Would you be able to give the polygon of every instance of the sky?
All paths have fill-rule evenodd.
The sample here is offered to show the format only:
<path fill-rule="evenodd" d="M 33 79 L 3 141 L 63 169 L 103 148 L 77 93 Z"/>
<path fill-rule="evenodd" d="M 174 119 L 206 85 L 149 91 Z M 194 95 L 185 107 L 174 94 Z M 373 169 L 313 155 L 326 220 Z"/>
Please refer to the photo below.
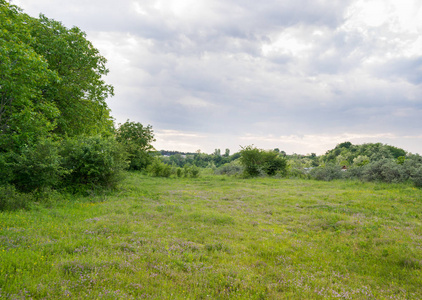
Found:
<path fill-rule="evenodd" d="M 152 125 L 156 140 L 153 144 L 156 149 L 211 153 L 218 148 L 223 152 L 227 147 L 233 153 L 250 144 L 265 150 L 277 148 L 288 153 L 306 154 L 311 153 L 323 154 L 345 140 L 356 144 L 380 142 L 403 148 L 409 152 L 422 154 L 422 0 L 270 0 L 262 1 L 240 0 L 73 0 L 10 0 L 34 18 L 41 13 L 70 27 L 77 26 L 86 33 L 87 37 L 108 61 L 109 75 L 104 79 L 115 87 L 115 96 L 107 101 L 117 124 L 128 120 Z"/>

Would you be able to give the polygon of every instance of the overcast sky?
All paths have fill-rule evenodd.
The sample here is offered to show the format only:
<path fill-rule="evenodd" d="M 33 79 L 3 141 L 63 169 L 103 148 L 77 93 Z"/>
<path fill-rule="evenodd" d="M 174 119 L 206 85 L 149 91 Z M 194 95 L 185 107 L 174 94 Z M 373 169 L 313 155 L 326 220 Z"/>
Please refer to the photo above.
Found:
<path fill-rule="evenodd" d="M 11 0 L 28 14 L 35 17 L 42 13 L 61 22 L 68 27 L 77 26 L 87 33 L 87 37 L 107 60 L 110 72 L 105 81 L 115 86 L 116 95 L 107 101 L 118 124 L 129 120 L 152 125 L 157 139 L 154 146 L 158 149 L 211 152 L 216 148 L 230 148 L 233 154 L 243 146 L 252 144 L 263 149 L 278 148 L 289 153 L 323 153 L 346 140 L 358 145 L 367 142 L 381 142 L 400 147 L 413 153 L 422 153 L 422 0 L 268 0 L 264 1 L 230 0 Z"/>

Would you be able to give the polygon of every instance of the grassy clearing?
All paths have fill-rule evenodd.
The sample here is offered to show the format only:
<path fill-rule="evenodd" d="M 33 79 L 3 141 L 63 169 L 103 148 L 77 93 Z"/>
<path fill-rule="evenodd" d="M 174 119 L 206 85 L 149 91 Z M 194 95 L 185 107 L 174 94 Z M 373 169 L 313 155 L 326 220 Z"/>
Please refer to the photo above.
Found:
<path fill-rule="evenodd" d="M 406 185 L 371 184 L 356 182 L 323 182 L 266 178 L 248 180 L 216 176 L 207 176 L 195 179 L 154 178 L 132 173 L 120 191 L 109 195 L 63 199 L 58 204 L 38 205 L 32 210 L 0 214 L 0 298 L 59 298 L 140 299 L 144 298 L 157 299 L 322 299 L 333 298 L 356 299 L 417 299 L 422 297 L 422 191 Z"/>

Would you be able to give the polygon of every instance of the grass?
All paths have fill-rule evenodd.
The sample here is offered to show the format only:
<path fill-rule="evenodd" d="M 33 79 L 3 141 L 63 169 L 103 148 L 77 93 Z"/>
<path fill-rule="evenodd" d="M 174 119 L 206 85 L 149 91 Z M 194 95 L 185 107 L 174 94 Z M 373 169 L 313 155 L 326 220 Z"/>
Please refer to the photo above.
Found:
<path fill-rule="evenodd" d="M 98 196 L 66 198 L 34 206 L 31 211 L 0 212 L 0 298 L 15 299 L 31 298 L 164 299 L 417 299 L 422 298 L 422 191 L 406 185 L 394 185 L 339 181 L 335 182 L 324 182 L 267 178 L 241 179 L 219 176 L 206 176 L 195 179 L 157 178 L 131 173 L 118 192 Z"/>

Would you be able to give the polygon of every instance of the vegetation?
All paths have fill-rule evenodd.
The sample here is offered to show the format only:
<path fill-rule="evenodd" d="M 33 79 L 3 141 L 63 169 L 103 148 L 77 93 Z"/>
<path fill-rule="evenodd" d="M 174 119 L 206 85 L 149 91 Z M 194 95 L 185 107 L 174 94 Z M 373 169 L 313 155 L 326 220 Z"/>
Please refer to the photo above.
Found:
<path fill-rule="evenodd" d="M 44 17 L 33 18 L 21 12 L 19 8 L 4 1 L 0 0 L 0 88 L 0 185 L 6 186 L 8 191 L 27 192 L 37 192 L 50 189 L 60 189 L 78 191 L 94 188 L 110 188 L 115 186 L 122 177 L 122 171 L 128 168 L 136 170 L 144 169 L 152 160 L 149 153 L 152 149 L 151 143 L 154 139 L 151 126 L 143 127 L 142 124 L 128 121 L 115 130 L 105 99 L 113 94 L 113 87 L 105 83 L 103 77 L 109 72 L 105 66 L 106 61 L 86 38 L 86 34 L 76 27 L 68 29 L 59 22 Z M 21 207 L 7 205 L 2 207 Z"/>
<path fill-rule="evenodd" d="M 332 299 L 336 298 L 355 299 L 418 299 L 422 297 L 422 284 L 421 241 L 422 191 L 405 184 L 363 183 L 356 181 L 334 181 L 330 182 L 294 179 L 261 178 L 247 179 L 223 176 L 202 176 L 196 179 L 180 177 L 164 178 L 147 176 L 131 172 L 118 192 L 86 196 L 56 195 L 54 201 L 44 197 L 31 210 L 0 214 L 0 298 L 101 298 L 138 299 L 142 298 L 163 299 Z"/>
<path fill-rule="evenodd" d="M 248 145 L 235 154 L 217 149 L 211 154 L 200 153 L 155 152 L 151 143 L 155 141 L 152 126 L 129 121 L 115 128 L 105 99 L 113 94 L 113 88 L 102 80 L 107 73 L 106 62 L 78 27 L 67 29 L 61 23 L 44 17 L 32 18 L 4 0 L 0 0 L 0 199 L 0 298 L 13 299 L 40 298 L 203 299 L 277 299 L 281 298 L 312 299 L 344 298 L 349 299 L 422 299 L 421 223 L 422 209 L 422 180 L 422 157 L 393 146 L 376 143 L 357 145 L 345 141 L 323 155 L 288 155 L 279 149 L 265 150 Z"/>
<path fill-rule="evenodd" d="M 116 132 L 116 140 L 124 146 L 125 150 L 129 155 L 129 169 L 134 170 L 142 170 L 152 163 L 152 157 L 150 154 L 154 149 L 151 143 L 155 141 L 151 124 L 145 127 L 140 123 L 132 122 L 128 121 L 120 125 Z"/>

